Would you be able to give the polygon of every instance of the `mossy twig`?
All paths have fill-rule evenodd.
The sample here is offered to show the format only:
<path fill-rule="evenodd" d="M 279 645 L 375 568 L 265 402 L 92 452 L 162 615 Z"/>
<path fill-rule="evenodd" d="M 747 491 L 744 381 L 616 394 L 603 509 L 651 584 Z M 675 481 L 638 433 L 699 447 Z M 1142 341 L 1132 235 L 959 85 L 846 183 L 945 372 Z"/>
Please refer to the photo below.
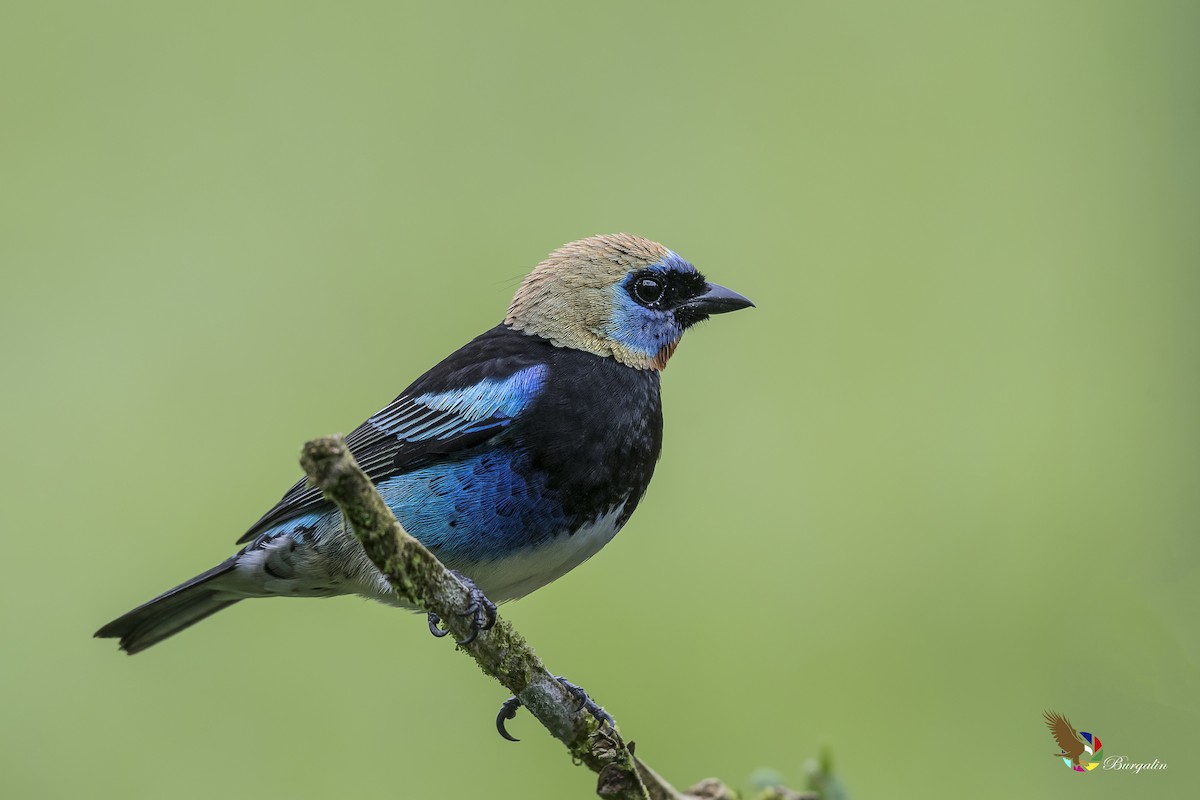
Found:
<path fill-rule="evenodd" d="M 736 798 L 736 794 L 714 778 L 680 793 L 633 754 L 633 742 L 627 744 L 615 729 L 600 726 L 588 713 L 577 710 L 579 701 L 546 668 L 527 641 L 501 616 L 493 627 L 461 647 L 488 674 L 513 693 L 539 722 L 566 746 L 573 759 L 597 773 L 597 795 L 612 800 L 700 800 Z M 469 633 L 469 617 L 463 614 L 471 600 L 467 589 L 430 551 L 403 529 L 366 475 L 362 472 L 340 435 L 313 440 L 302 449 L 301 464 L 313 484 L 339 508 L 370 559 L 387 578 L 400 597 L 426 611 L 436 613 L 460 640 Z"/>
<path fill-rule="evenodd" d="M 328 499 L 336 503 L 369 557 L 403 599 L 440 616 L 459 640 L 469 634 L 469 618 L 461 615 L 470 602 L 468 590 L 430 551 L 404 530 L 361 469 L 340 436 L 321 438 L 305 444 L 300 463 L 311 480 Z M 501 616 L 492 628 L 460 648 L 473 658 L 483 670 L 519 698 L 528 711 L 567 747 L 572 757 L 598 774 L 597 794 L 615 800 L 655 800 L 682 796 L 664 782 L 652 795 L 635 765 L 629 748 L 616 730 L 601 729 L 590 716 L 576 710 L 579 701 L 551 675 L 526 640 Z"/>

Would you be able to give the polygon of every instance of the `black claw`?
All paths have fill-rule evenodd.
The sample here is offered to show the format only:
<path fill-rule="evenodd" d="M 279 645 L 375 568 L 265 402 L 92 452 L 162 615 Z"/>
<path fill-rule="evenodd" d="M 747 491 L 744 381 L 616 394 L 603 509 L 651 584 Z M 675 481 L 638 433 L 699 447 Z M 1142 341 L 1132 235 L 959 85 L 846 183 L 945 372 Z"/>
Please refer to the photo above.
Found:
<path fill-rule="evenodd" d="M 585 710 L 600 723 L 601 732 L 606 726 L 615 729 L 615 720 L 603 708 L 593 701 L 581 687 L 560 676 L 555 679 L 581 702 L 575 711 Z"/>
<path fill-rule="evenodd" d="M 494 627 L 497 621 L 497 606 L 485 597 L 487 601 L 484 605 L 485 622 L 482 626 L 482 630 L 489 630 Z"/>
<path fill-rule="evenodd" d="M 603 708 L 593 701 L 582 688 L 563 677 L 557 675 L 555 679 L 579 701 L 579 705 L 575 708 L 575 712 L 586 711 L 601 724 L 596 731 L 603 731 L 606 726 L 615 730 L 615 720 Z M 497 729 L 501 736 L 510 741 L 520 741 L 508 733 L 504 721 L 514 719 L 522 703 L 518 697 L 514 696 L 503 702 L 496 720 Z"/>
<path fill-rule="evenodd" d="M 470 618 L 470 631 L 462 640 L 456 640 L 456 644 L 461 646 L 469 644 L 475 640 L 481 630 L 487 630 L 494 626 L 496 620 L 497 608 L 475 584 L 472 580 L 456 570 L 450 571 L 463 583 L 470 593 L 470 602 L 461 615 Z"/>
<path fill-rule="evenodd" d="M 515 695 L 504 702 L 496 719 L 496 726 L 499 733 L 503 738 L 509 741 L 516 742 L 521 741 L 508 733 L 505 726 L 505 721 L 514 719 L 518 710 L 521 706 L 521 702 Z"/>
<path fill-rule="evenodd" d="M 470 630 L 463 639 L 456 640 L 457 645 L 466 645 L 474 642 L 480 631 L 491 629 L 497 622 L 497 608 L 471 580 L 456 570 L 450 570 L 469 590 L 470 599 L 469 604 L 459 616 L 468 617 L 470 621 Z M 438 615 L 430 611 L 427 615 L 429 628 L 432 635 L 439 638 L 446 636 L 450 630 L 438 628 L 443 619 Z"/>
<path fill-rule="evenodd" d="M 443 630 L 438 627 L 442 619 L 436 614 L 430 611 L 427 615 L 428 624 L 430 632 L 434 637 L 441 638 L 445 636 L 449 633 L 449 630 Z"/>
<path fill-rule="evenodd" d="M 573 710 L 578 713 L 584 709 L 589 700 L 588 696 L 583 690 L 563 679 L 559 677 L 558 681 L 568 689 L 578 702 Z"/>

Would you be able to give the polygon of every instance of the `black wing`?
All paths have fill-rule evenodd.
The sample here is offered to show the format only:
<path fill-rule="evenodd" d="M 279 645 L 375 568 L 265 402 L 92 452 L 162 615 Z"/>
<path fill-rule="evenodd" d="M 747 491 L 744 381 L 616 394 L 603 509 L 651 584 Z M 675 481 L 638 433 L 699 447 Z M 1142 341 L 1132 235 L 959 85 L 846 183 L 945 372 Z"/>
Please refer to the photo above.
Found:
<path fill-rule="evenodd" d="M 505 431 L 535 399 L 544 384 L 549 367 L 543 356 L 547 342 L 499 326 L 480 336 L 430 370 L 391 403 L 346 436 L 346 442 L 362 469 L 375 483 L 416 469 L 440 459 L 484 444 Z M 319 490 L 300 480 L 237 541 L 247 542 L 274 526 L 296 516 L 329 506 Z"/>

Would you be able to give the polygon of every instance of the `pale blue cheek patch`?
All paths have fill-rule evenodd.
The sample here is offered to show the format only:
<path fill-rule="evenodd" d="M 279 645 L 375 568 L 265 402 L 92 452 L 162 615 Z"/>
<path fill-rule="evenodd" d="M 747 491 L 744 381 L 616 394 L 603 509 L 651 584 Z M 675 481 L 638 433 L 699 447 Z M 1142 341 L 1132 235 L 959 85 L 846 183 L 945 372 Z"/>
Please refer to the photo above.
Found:
<path fill-rule="evenodd" d="M 612 287 L 612 313 L 603 331 L 605 336 L 630 351 L 638 353 L 652 359 L 665 347 L 677 341 L 683 333 L 673 313 L 651 309 L 641 306 L 630 297 L 623 283 Z"/>

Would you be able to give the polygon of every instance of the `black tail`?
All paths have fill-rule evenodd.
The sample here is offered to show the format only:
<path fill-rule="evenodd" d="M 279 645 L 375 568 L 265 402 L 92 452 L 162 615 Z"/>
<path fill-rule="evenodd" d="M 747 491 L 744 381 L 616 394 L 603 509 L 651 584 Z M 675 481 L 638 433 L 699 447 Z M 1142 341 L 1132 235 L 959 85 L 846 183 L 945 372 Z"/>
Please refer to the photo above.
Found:
<path fill-rule="evenodd" d="M 234 568 L 237 559 L 230 559 L 125 614 L 101 628 L 94 636 L 101 638 L 120 638 L 120 648 L 131 655 L 139 652 L 183 630 L 217 612 L 239 601 L 243 597 L 222 590 L 212 582 Z"/>

